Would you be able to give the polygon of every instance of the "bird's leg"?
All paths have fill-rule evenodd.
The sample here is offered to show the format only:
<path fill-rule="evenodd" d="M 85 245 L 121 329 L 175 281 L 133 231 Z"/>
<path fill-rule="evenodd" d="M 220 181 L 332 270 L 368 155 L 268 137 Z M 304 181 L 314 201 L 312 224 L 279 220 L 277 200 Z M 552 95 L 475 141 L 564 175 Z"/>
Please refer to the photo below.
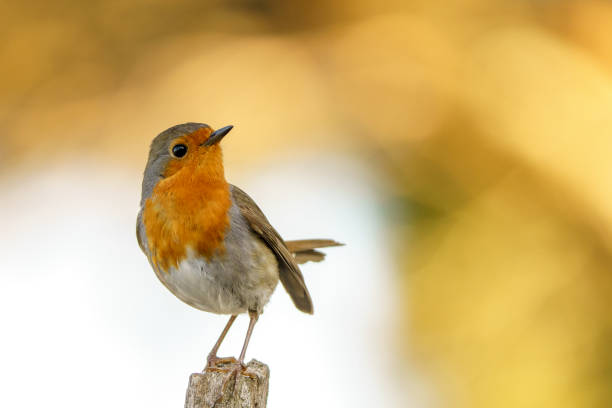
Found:
<path fill-rule="evenodd" d="M 220 362 L 236 363 L 236 359 L 232 357 L 228 358 L 217 358 L 217 352 L 220 346 L 233 323 L 238 315 L 232 315 L 226 325 L 221 334 L 207 358 L 207 364 L 205 369 L 213 368 Z"/>
<path fill-rule="evenodd" d="M 243 374 L 251 376 L 245 373 L 246 367 L 244 360 L 245 355 L 253 330 L 254 326 L 258 319 L 258 313 L 254 311 L 249 311 L 249 315 L 250 319 L 249 325 L 243 346 L 240 356 L 238 360 L 233 359 L 230 364 L 234 367 L 229 370 L 219 367 L 211 367 L 207 369 L 222 372 L 230 372 L 232 376 L 237 374 L 241 370 Z"/>
<path fill-rule="evenodd" d="M 258 312 L 249 310 L 249 314 L 250 320 L 249 325 L 241 353 L 237 362 L 234 366 L 234 368 L 230 370 L 230 374 L 224 383 L 224 388 L 227 384 L 227 383 L 232 377 L 236 379 L 239 372 L 248 377 L 255 378 L 255 376 L 251 373 L 246 372 L 246 366 L 244 360 L 246 352 L 255 324 L 258 319 Z"/>
<path fill-rule="evenodd" d="M 244 363 L 244 359 L 246 352 L 255 324 L 258 319 L 258 312 L 249 310 L 249 315 L 250 319 L 249 326 L 247 332 L 242 350 L 238 360 L 240 364 L 243 368 L 247 368 Z"/>
<path fill-rule="evenodd" d="M 219 402 L 224 394 L 232 379 L 234 380 L 234 387 L 238 379 L 238 374 L 248 377 L 252 379 L 257 379 L 256 375 L 246 371 L 246 366 L 244 363 L 244 359 L 250 338 L 252 334 L 254 326 L 258 319 L 258 312 L 249 310 L 249 314 L 250 320 L 249 325 L 241 353 L 238 361 L 234 361 L 232 364 L 233 368 L 227 370 L 223 368 L 212 367 L 209 370 L 227 373 L 226 374 L 220 392 L 215 403 Z M 236 316 L 232 316 L 224 332 L 226 332 Z M 218 342 L 219 345 L 225 334 L 223 332 L 222 335 Z M 217 344 L 213 350 L 216 352 Z"/>

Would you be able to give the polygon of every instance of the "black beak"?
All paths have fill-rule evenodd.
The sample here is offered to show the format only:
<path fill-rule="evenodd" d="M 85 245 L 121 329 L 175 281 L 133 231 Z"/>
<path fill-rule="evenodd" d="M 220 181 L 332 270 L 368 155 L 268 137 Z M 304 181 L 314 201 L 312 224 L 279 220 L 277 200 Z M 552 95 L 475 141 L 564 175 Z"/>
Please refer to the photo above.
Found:
<path fill-rule="evenodd" d="M 234 126 L 230 125 L 216 130 L 209 136 L 209 138 L 201 145 L 206 146 L 211 146 L 221 141 L 221 139 L 231 131 L 233 127 Z"/>

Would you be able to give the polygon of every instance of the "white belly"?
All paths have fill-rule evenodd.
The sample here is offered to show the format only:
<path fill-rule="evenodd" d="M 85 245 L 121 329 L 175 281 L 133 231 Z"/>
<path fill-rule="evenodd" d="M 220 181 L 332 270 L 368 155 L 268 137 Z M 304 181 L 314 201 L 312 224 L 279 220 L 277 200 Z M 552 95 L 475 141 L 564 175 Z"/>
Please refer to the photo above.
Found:
<path fill-rule="evenodd" d="M 267 246 L 258 240 L 253 240 L 250 248 L 228 245 L 223 256 L 213 257 L 210 261 L 195 255 L 193 251 L 188 251 L 188 256 L 175 268 L 171 268 L 169 273 L 160 272 L 156 274 L 167 288 L 180 299 L 193 307 L 209 312 L 221 314 L 238 314 L 253 310 L 261 313 L 268 302 L 278 282 L 278 265 L 276 259 Z"/>

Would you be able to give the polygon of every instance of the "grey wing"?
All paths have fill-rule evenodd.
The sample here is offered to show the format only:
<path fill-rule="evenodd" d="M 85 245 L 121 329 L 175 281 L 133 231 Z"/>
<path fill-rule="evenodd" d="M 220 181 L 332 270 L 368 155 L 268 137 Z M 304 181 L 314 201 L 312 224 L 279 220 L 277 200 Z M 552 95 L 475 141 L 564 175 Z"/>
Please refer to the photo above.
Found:
<path fill-rule="evenodd" d="M 288 249 L 284 241 L 278 233 L 270 224 L 264 214 L 251 198 L 243 191 L 236 186 L 230 185 L 233 200 L 240 210 L 241 214 L 247 221 L 250 227 L 263 241 L 272 251 L 277 259 L 279 266 L 279 278 L 297 308 L 306 313 L 313 314 L 313 307 L 311 297 L 305 284 L 303 276 L 292 253 Z"/>

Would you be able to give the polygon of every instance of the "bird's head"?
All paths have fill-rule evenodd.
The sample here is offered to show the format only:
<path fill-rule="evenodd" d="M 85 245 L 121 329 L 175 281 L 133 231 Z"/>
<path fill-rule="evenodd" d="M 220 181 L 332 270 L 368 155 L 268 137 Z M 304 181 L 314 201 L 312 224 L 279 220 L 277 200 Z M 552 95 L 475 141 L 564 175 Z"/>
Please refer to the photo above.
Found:
<path fill-rule="evenodd" d="M 212 182 L 225 182 L 223 169 L 222 152 L 219 143 L 223 138 L 234 126 L 227 126 L 214 131 L 210 126 L 201 123 L 186 123 L 171 127 L 158 135 L 152 142 L 144 175 L 142 190 L 142 203 L 150 196 L 154 188 L 160 181 L 174 177 L 197 177 Z"/>

